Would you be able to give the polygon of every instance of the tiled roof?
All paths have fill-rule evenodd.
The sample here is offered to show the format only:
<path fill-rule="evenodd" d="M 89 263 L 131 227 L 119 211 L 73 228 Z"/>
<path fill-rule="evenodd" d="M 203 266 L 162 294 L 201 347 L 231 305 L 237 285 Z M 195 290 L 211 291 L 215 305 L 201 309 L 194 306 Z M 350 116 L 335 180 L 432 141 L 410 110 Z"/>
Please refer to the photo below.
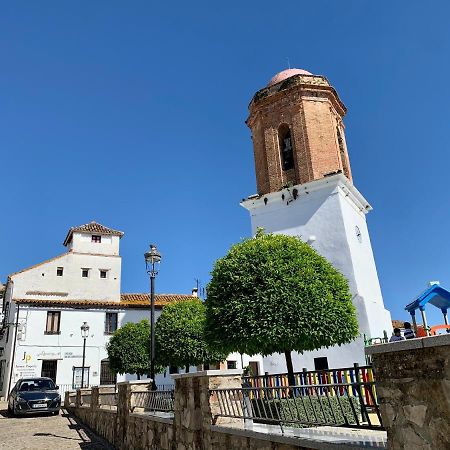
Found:
<path fill-rule="evenodd" d="M 126 293 L 121 295 L 121 303 L 134 304 L 139 304 L 148 305 L 150 302 L 150 294 L 146 293 Z M 191 301 L 194 297 L 192 295 L 178 294 L 155 294 L 155 303 L 165 304 L 173 302 L 186 300 L 190 299 Z"/>
<path fill-rule="evenodd" d="M 47 307 L 59 307 L 90 308 L 99 308 L 103 309 L 107 308 L 114 309 L 140 308 L 149 309 L 150 307 L 150 294 L 121 294 L 121 301 L 105 301 L 87 300 L 79 299 L 75 300 L 63 299 L 27 299 L 29 298 L 14 299 L 15 302 L 19 304 L 26 304 Z M 196 298 L 190 295 L 174 294 L 155 294 L 155 307 L 160 308 L 172 302 L 190 300 Z"/>
<path fill-rule="evenodd" d="M 73 232 L 88 233 L 97 233 L 103 235 L 112 235 L 121 237 L 125 234 L 121 231 L 115 230 L 107 227 L 94 221 L 83 225 L 70 228 L 64 241 L 65 247 L 69 243 L 72 237 Z"/>

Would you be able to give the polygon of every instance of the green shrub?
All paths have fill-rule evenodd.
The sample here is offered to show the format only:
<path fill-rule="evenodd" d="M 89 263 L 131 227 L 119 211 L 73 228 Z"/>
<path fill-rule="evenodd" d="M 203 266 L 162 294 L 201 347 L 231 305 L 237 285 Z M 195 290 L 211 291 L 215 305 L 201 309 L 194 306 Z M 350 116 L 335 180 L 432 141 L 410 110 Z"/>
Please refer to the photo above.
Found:
<path fill-rule="evenodd" d="M 356 417 L 361 421 L 361 411 L 359 402 L 356 397 L 347 397 L 305 396 L 288 399 L 276 399 L 272 400 L 264 399 L 252 399 L 252 406 L 254 415 L 258 417 L 255 422 L 269 423 L 273 420 L 288 424 L 293 427 L 293 421 L 297 422 L 306 426 L 313 424 L 324 425 L 334 425 L 357 424 Z"/>

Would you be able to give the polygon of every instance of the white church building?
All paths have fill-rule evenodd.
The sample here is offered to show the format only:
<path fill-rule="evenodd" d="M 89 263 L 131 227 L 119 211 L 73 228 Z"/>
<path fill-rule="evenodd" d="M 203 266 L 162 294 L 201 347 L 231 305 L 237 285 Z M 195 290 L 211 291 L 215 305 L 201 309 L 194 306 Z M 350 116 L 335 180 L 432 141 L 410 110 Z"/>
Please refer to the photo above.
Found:
<path fill-rule="evenodd" d="M 113 384 L 117 379 L 110 371 L 105 346 L 114 330 L 128 322 L 137 322 L 150 316 L 150 303 L 149 294 L 121 294 L 121 260 L 118 247 L 123 233 L 94 222 L 71 228 L 64 241 L 67 251 L 60 255 L 8 276 L 2 307 L 2 320 L 0 326 L 0 397 L 5 397 L 14 384 L 19 378 L 31 376 L 50 376 L 63 391 L 81 386 L 83 340 L 80 327 L 86 321 L 90 327 L 86 343 L 84 385 Z M 166 294 L 156 294 L 156 318 L 165 304 L 193 297 L 192 295 Z M 156 384 L 171 384 L 171 377 L 167 373 L 157 375 Z M 117 376 L 118 380 L 135 379 L 134 375 Z"/>
<path fill-rule="evenodd" d="M 253 234 L 260 226 L 267 232 L 296 236 L 309 244 L 330 261 L 348 280 L 357 312 L 361 336 L 351 344 L 292 355 L 294 370 L 351 367 L 354 363 L 365 364 L 363 335 L 369 338 L 383 337 L 386 331 L 390 336 L 392 329 L 390 313 L 384 306 L 365 215 L 373 209 L 353 184 L 343 121 L 346 110 L 336 91 L 325 77 L 316 75 L 301 69 L 288 69 L 274 76 L 267 86 L 257 92 L 250 103 L 247 123 L 252 133 L 258 193 L 242 201 L 241 205 L 249 211 Z M 264 358 L 264 369 L 270 373 L 286 372 L 284 355 L 275 354 Z"/>

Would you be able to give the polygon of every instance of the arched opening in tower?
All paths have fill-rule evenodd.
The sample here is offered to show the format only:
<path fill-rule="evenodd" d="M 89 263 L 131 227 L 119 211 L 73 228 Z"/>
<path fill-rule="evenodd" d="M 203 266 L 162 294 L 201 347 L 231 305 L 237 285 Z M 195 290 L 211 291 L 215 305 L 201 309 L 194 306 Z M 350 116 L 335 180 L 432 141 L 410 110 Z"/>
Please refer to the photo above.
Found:
<path fill-rule="evenodd" d="M 289 127 L 287 124 L 283 124 L 279 127 L 278 131 L 279 145 L 283 170 L 286 171 L 294 168 L 294 154 L 291 136 L 291 132 Z"/>

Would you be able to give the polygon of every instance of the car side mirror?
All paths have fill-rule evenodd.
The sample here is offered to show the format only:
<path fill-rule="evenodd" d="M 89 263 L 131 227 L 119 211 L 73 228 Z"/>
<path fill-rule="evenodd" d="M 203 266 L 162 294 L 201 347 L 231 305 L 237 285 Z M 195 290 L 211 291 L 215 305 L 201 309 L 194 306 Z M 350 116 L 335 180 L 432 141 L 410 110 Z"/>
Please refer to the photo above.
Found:
<path fill-rule="evenodd" d="M 56 390 L 59 390 L 59 386 L 57 384 L 55 387 Z"/>

